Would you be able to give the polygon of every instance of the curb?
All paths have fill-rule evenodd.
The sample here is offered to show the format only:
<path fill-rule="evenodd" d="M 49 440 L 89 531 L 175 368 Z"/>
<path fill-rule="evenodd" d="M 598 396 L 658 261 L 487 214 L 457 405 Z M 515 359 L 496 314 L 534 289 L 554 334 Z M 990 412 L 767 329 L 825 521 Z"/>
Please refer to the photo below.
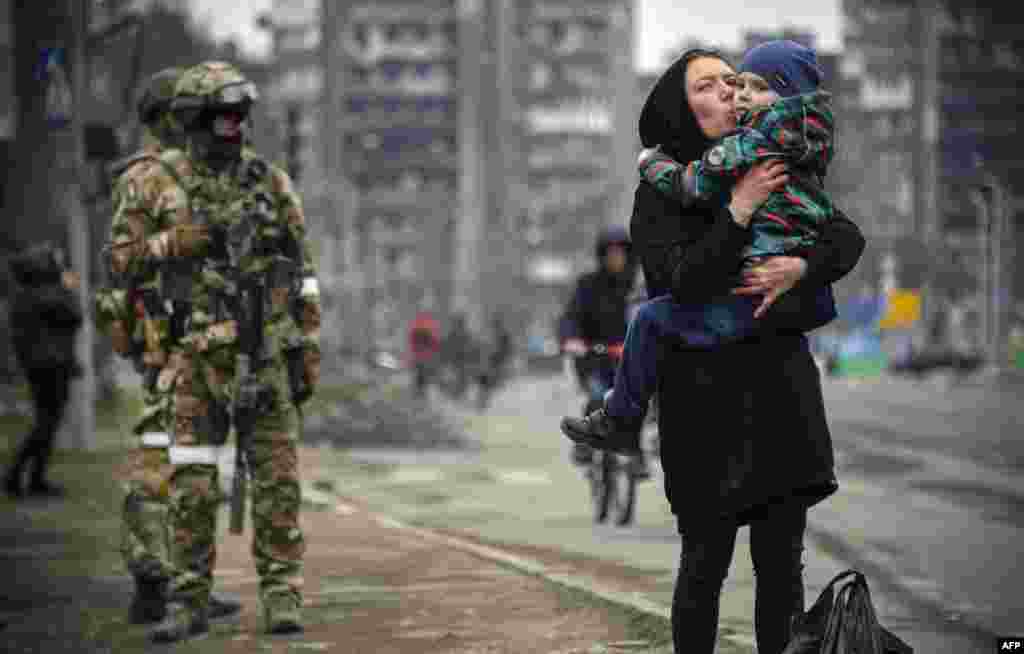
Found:
<path fill-rule="evenodd" d="M 386 515 L 353 506 L 340 497 L 320 490 L 303 488 L 303 496 L 317 504 L 329 507 L 333 499 L 333 511 L 343 516 L 359 511 L 367 515 L 384 528 L 402 530 L 427 541 L 443 545 L 513 569 L 518 572 L 538 577 L 550 583 L 584 593 L 619 607 L 635 611 L 654 618 L 671 622 L 671 609 L 661 604 L 648 600 L 639 592 L 625 593 L 605 588 L 586 577 L 552 572 L 541 562 L 514 554 L 496 547 L 482 545 L 456 537 L 438 533 L 430 529 L 413 526 Z M 743 646 L 753 646 L 753 634 L 722 633 L 719 638 Z"/>

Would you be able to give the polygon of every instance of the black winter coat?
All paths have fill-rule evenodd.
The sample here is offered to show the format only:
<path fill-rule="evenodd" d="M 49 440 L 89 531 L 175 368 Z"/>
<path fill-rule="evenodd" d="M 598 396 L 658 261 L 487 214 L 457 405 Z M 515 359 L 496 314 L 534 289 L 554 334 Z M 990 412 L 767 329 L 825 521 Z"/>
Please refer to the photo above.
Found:
<path fill-rule="evenodd" d="M 19 363 L 26 372 L 34 370 L 49 370 L 59 367 L 72 368 L 76 367 L 75 344 L 76 334 L 82 323 L 82 317 L 76 296 L 61 284 L 61 271 L 45 257 L 33 252 L 15 259 L 12 263 L 12 271 L 19 285 L 12 302 L 10 321 L 13 345 Z"/>
<path fill-rule="evenodd" d="M 757 339 L 704 351 L 665 344 L 658 390 L 660 447 L 666 496 L 683 529 L 696 522 L 725 517 L 746 524 L 765 508 L 785 502 L 811 506 L 837 490 L 832 444 L 823 404 L 820 376 L 798 321 L 800 296 L 820 285 L 837 281 L 855 267 L 865 245 L 858 227 L 840 214 L 824 228 L 819 243 L 804 255 L 808 265 L 805 277 L 762 318 L 768 322 Z M 644 182 L 636 190 L 631 229 L 634 252 L 641 262 L 650 296 L 669 293 L 681 300 L 701 302 L 734 287 L 742 250 L 751 236 L 748 230 L 735 224 L 727 208 L 683 207 Z M 682 95 L 685 62 L 669 69 L 651 93 L 640 119 L 643 144 L 673 143 L 670 154 L 682 162 L 697 159 L 706 143 Z"/>
<path fill-rule="evenodd" d="M 565 311 L 560 329 L 562 340 L 575 337 L 593 343 L 620 343 L 624 340 L 627 327 L 627 317 L 628 299 L 632 291 L 632 268 L 628 274 L 616 275 L 600 270 L 582 275 L 578 281 L 572 297 Z"/>

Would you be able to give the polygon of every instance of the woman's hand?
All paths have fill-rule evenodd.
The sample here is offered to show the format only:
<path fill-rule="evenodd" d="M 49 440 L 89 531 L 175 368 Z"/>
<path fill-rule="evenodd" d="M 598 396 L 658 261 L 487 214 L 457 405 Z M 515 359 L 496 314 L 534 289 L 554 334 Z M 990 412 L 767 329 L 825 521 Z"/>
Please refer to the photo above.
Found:
<path fill-rule="evenodd" d="M 743 271 L 743 286 L 733 289 L 733 293 L 737 295 L 763 295 L 762 301 L 754 313 L 754 318 L 760 318 L 780 296 L 791 289 L 806 273 L 807 265 L 805 260 L 799 257 L 781 256 L 772 256 L 759 261 Z"/>
<path fill-rule="evenodd" d="M 761 162 L 755 165 L 738 180 L 733 189 L 731 201 L 728 207 L 736 223 L 744 227 L 748 226 L 753 214 L 769 196 L 773 192 L 781 189 L 789 181 L 785 162 L 776 159 Z"/>

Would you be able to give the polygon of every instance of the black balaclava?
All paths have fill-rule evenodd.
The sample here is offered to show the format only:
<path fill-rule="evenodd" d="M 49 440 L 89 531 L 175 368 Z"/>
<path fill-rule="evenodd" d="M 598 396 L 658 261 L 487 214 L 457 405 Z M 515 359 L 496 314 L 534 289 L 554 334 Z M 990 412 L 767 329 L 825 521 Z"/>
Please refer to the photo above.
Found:
<path fill-rule="evenodd" d="M 236 113 L 236 112 L 206 111 L 186 129 L 188 140 L 196 155 L 214 171 L 221 171 L 240 161 L 250 124 L 248 116 L 248 105 L 237 112 L 241 117 L 238 127 L 239 133 L 236 137 L 225 138 L 218 134 L 217 121 L 223 119 L 222 113 Z"/>
<path fill-rule="evenodd" d="M 729 63 L 725 56 L 714 50 L 696 48 L 687 51 L 668 68 L 657 81 L 644 104 L 638 123 L 639 134 L 643 147 L 648 148 L 660 145 L 663 152 L 678 161 L 685 162 L 699 159 L 712 143 L 702 132 L 686 98 L 686 70 L 691 61 L 704 57 L 713 57 Z"/>

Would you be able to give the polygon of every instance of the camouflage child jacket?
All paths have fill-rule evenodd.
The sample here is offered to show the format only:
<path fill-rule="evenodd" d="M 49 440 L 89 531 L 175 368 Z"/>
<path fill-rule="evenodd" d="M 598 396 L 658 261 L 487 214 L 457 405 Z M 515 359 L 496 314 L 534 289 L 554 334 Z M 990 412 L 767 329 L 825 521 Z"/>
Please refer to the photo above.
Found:
<path fill-rule="evenodd" d="M 751 222 L 752 242 L 744 252 L 744 258 L 794 253 L 816 242 L 822 223 L 832 217 L 833 205 L 821 183 L 834 154 L 834 123 L 830 93 L 823 91 L 781 99 L 770 106 L 754 108 L 741 116 L 737 130 L 724 137 L 707 150 L 702 159 L 684 166 L 659 151 L 645 151 L 638 164 L 641 177 L 663 192 L 687 202 L 699 199 L 716 204 L 726 204 L 735 181 L 754 164 L 765 159 L 779 158 L 787 161 L 790 180 L 783 190 L 772 193 L 769 198 L 755 213 Z"/>

